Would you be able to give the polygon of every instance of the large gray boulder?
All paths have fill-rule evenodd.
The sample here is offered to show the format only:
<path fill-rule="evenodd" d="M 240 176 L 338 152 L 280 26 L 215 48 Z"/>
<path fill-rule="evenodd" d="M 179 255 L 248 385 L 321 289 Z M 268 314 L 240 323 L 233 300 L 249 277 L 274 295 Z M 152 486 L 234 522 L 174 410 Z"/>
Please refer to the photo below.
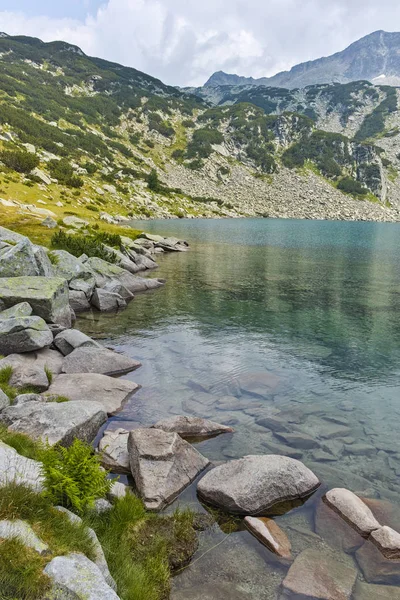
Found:
<path fill-rule="evenodd" d="M 43 367 L 34 365 L 30 366 L 20 364 L 14 367 L 9 382 L 10 385 L 18 390 L 22 388 L 30 387 L 34 388 L 37 392 L 43 392 L 47 390 L 50 384 L 46 373 Z"/>
<path fill-rule="evenodd" d="M 0 320 L 12 318 L 17 318 L 31 316 L 32 314 L 32 308 L 27 302 L 23 302 L 1 312 L 0 313 Z"/>
<path fill-rule="evenodd" d="M 90 304 L 86 295 L 84 291 L 70 290 L 69 291 L 69 300 L 71 308 L 73 309 L 75 313 L 81 312 L 90 309 Z"/>
<path fill-rule="evenodd" d="M 41 246 L 33 245 L 33 251 L 35 258 L 38 272 L 38 276 L 49 277 L 53 277 L 55 276 L 52 263 L 51 262 L 48 255 L 47 249 Z"/>
<path fill-rule="evenodd" d="M 115 264 L 133 274 L 137 273 L 140 269 L 130 258 L 130 257 L 120 251 L 108 246 L 104 245 L 104 247 L 108 252 L 114 256 L 115 260 Z"/>
<path fill-rule="evenodd" d="M 57 323 L 67 327 L 71 327 L 71 313 L 69 305 L 69 298 L 67 282 L 63 279 L 50 277 L 5 277 L 0 279 L 0 302 L 5 308 L 9 308 L 21 302 L 28 302 L 32 308 L 35 315 L 42 317 L 47 323 Z"/>
<path fill-rule="evenodd" d="M 141 363 L 126 356 L 112 351 L 102 347 L 98 347 L 79 347 L 74 350 L 63 359 L 62 370 L 63 373 L 98 373 L 111 376 L 126 374 L 140 367 Z"/>
<path fill-rule="evenodd" d="M 134 429 L 129 433 L 128 444 L 131 471 L 138 491 L 147 509 L 152 510 L 160 510 L 174 500 L 182 490 L 186 488 L 198 475 L 202 471 L 209 465 L 209 461 L 192 446 L 181 438 L 178 434 L 165 432 L 157 429 L 143 429 Z"/>
<path fill-rule="evenodd" d="M 281 513 L 281 503 L 300 501 L 310 495 L 319 487 L 320 483 L 314 473 L 298 460 L 283 456 L 275 455 L 250 455 L 238 460 L 234 460 L 217 467 L 208 472 L 200 481 L 197 488 L 200 498 L 211 504 L 234 514 L 243 514 L 251 516 L 258 516 Z"/>
<path fill-rule="evenodd" d="M 109 571 L 108 565 L 102 547 L 94 530 L 90 528 L 85 528 L 92 541 L 94 553 L 95 555 L 94 562 L 100 570 L 107 583 L 114 590 L 118 589 L 117 588 L 116 584 Z M 63 513 L 70 522 L 82 525 L 83 523 L 81 518 L 67 509 L 61 506 L 56 506 L 56 510 Z"/>
<path fill-rule="evenodd" d="M 282 584 L 284 594 L 282 598 L 300 598 L 304 600 L 350 600 L 357 577 L 357 571 L 352 565 L 341 560 L 332 552 L 323 552 L 319 549 L 310 548 L 300 553 L 289 570 Z"/>
<path fill-rule="evenodd" d="M 0 369 L 10 365 L 15 370 L 22 368 L 30 368 L 34 367 L 48 370 L 54 375 L 60 373 L 64 356 L 56 350 L 48 348 L 43 348 L 41 350 L 19 354 L 10 354 L 5 358 L 0 360 Z"/>
<path fill-rule="evenodd" d="M 0 412 L 5 408 L 7 408 L 10 404 L 10 400 L 6 394 L 1 390 L 0 391 Z"/>
<path fill-rule="evenodd" d="M 104 312 L 113 311 L 126 307 L 126 302 L 123 297 L 116 293 L 110 292 L 103 289 L 96 289 L 91 299 L 92 305 L 100 311 Z"/>
<path fill-rule="evenodd" d="M 85 334 L 76 329 L 68 329 L 61 332 L 55 336 L 54 340 L 54 344 L 59 351 L 65 356 L 69 354 L 74 350 L 78 348 L 85 347 L 92 347 L 101 349 L 103 347 L 97 342 L 96 342 Z"/>
<path fill-rule="evenodd" d="M 94 399 L 101 405 L 104 411 L 111 415 L 117 413 L 133 393 L 139 389 L 139 385 L 129 380 L 117 379 L 102 374 L 92 373 L 73 373 L 69 374 L 62 374 L 55 377 L 47 393 L 50 395 L 65 396 L 74 401 L 78 401 Z"/>
<path fill-rule="evenodd" d="M 79 258 L 77 258 L 65 250 L 53 250 L 52 255 L 54 259 L 54 266 L 55 276 L 63 278 L 70 282 L 73 280 L 81 279 L 90 283 L 94 288 L 94 276 L 88 264 L 81 262 Z"/>
<path fill-rule="evenodd" d="M 0 353 L 6 355 L 14 353 L 23 353 L 38 350 L 50 346 L 53 341 L 53 337 L 51 332 L 42 318 L 35 316 L 5 319 L 0 319 Z"/>
<path fill-rule="evenodd" d="M 174 432 L 179 434 L 183 439 L 200 438 L 206 438 L 215 436 L 224 433 L 230 433 L 234 431 L 233 428 L 205 419 L 199 417 L 179 416 L 174 416 L 158 421 L 152 428 L 160 429 L 167 432 Z"/>
<path fill-rule="evenodd" d="M 10 430 L 23 433 L 36 440 L 48 441 L 51 446 L 57 443 L 67 447 L 77 438 L 88 443 L 92 442 L 102 424 L 107 420 L 107 416 L 101 405 L 97 402 L 89 400 L 61 402 L 31 402 L 8 407 L 0 413 L 0 419 Z"/>
<path fill-rule="evenodd" d="M 96 287 L 103 288 L 107 282 L 117 279 L 122 285 L 132 293 L 160 287 L 162 283 L 156 279 L 138 277 L 116 265 L 107 262 L 97 257 L 92 257 L 87 260 L 85 264 L 88 264 L 94 273 L 96 281 Z"/>
<path fill-rule="evenodd" d="M 34 550 L 38 553 L 44 555 L 49 554 L 49 548 L 35 533 L 30 525 L 26 522 L 22 520 L 17 519 L 15 520 L 0 520 L 0 539 L 17 539 L 22 542 L 25 546 Z"/>
<path fill-rule="evenodd" d="M 53 585 L 50 596 L 51 600 L 119 600 L 118 595 L 106 582 L 99 567 L 82 554 L 77 553 L 73 553 L 65 556 L 59 556 L 55 558 L 45 567 L 44 572 L 51 580 Z"/>
<path fill-rule="evenodd" d="M 39 274 L 38 268 L 32 245 L 28 240 L 24 240 L 14 245 L 9 245 L 0 249 L 0 277 L 38 276 Z"/>
<path fill-rule="evenodd" d="M 42 491 L 44 482 L 41 470 L 41 463 L 37 461 L 19 455 L 16 450 L 0 441 L 0 488 L 11 483 L 28 487 L 38 492 Z"/>
<path fill-rule="evenodd" d="M 127 302 L 133 299 L 134 295 L 123 285 L 116 279 L 114 280 L 110 280 L 103 286 L 102 290 L 116 294 L 120 296 Z"/>

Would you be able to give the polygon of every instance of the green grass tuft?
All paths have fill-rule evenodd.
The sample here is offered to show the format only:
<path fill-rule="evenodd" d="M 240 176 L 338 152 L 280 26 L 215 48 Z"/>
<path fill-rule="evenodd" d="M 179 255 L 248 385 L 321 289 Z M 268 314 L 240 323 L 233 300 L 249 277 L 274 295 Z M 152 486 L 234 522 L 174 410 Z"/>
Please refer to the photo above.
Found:
<path fill-rule="evenodd" d="M 51 587 L 51 581 L 43 572 L 46 562 L 44 558 L 35 551 L 26 547 L 22 542 L 17 539 L 0 541 L 0 596 L 1 600 L 40 600 L 43 596 Z"/>
<path fill-rule="evenodd" d="M 49 384 L 50 386 L 53 380 L 53 374 L 51 370 L 46 366 L 44 368 Z"/>
<path fill-rule="evenodd" d="M 39 460 L 42 452 L 42 447 L 40 443 L 33 440 L 24 434 L 8 430 L 5 425 L 0 424 L 0 441 L 12 447 L 20 454 L 25 457 L 30 458 L 35 460 Z"/>

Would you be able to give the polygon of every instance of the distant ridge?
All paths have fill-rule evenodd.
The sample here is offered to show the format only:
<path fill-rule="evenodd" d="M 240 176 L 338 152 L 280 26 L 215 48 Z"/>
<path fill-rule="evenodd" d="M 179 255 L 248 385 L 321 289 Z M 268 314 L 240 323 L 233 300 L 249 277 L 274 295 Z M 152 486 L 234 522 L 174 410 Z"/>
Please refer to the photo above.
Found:
<path fill-rule="evenodd" d="M 322 83 L 346 83 L 361 80 L 367 80 L 380 85 L 385 84 L 389 85 L 400 86 L 400 32 L 389 33 L 381 30 L 372 33 L 356 41 L 345 49 L 330 56 L 298 64 L 288 71 L 281 72 L 271 77 L 266 77 L 257 79 L 230 74 L 220 71 L 215 73 L 209 78 L 204 87 L 212 87 L 224 85 L 242 85 L 277 87 L 281 87 L 289 89 L 299 88 Z"/>

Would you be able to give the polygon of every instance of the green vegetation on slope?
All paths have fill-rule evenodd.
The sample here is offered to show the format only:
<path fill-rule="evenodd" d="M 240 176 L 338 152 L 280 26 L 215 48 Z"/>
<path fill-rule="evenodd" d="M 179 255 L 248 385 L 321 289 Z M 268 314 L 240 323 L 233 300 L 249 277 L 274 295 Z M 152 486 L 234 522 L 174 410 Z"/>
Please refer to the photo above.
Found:
<path fill-rule="evenodd" d="M 366 116 L 361 126 L 355 136 L 355 141 L 363 141 L 369 138 L 375 137 L 383 132 L 385 128 L 385 120 L 388 115 L 397 110 L 397 98 L 396 89 L 387 86 L 383 86 L 379 89 L 386 91 L 386 97 L 370 114 Z"/>

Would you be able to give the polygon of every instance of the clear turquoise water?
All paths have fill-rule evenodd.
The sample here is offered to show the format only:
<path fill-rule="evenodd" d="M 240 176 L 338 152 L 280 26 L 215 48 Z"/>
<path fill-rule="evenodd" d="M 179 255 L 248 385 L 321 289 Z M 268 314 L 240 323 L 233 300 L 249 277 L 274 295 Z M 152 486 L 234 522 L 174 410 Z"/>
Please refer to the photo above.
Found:
<path fill-rule="evenodd" d="M 199 450 L 215 461 L 279 449 L 283 454 L 293 451 L 270 431 L 256 423 L 261 417 L 280 412 L 294 431 L 312 436 L 320 445 L 326 456 L 313 449 L 295 448 L 303 461 L 316 472 L 325 486 L 341 486 L 400 504 L 400 445 L 399 441 L 400 393 L 400 225 L 392 224 L 250 219 L 238 220 L 184 220 L 136 223 L 132 226 L 189 240 L 191 251 L 161 256 L 156 276 L 168 279 L 163 289 L 137 296 L 127 309 L 118 315 L 87 314 L 79 318 L 79 327 L 90 334 L 105 336 L 105 341 L 144 363 L 141 369 L 128 376 L 144 386 L 109 426 L 149 424 L 169 414 L 196 414 L 234 425 L 235 433 L 198 444 Z M 226 537 L 220 529 L 203 535 L 199 556 L 208 548 L 223 541 L 175 579 L 172 598 L 179 600 L 252 598 L 258 600 L 279 598 L 278 586 L 287 569 L 275 564 L 271 555 L 244 531 Z M 278 519 L 290 534 L 295 552 L 311 544 L 305 532 L 313 530 L 313 502 Z M 245 393 L 235 398 L 235 381 L 261 373 L 273 376 L 275 384 L 260 399 Z M 193 488 L 183 495 L 179 502 L 196 502 Z M 339 435 L 335 428 L 339 426 L 347 428 Z M 231 403 L 221 400 L 229 394 Z"/>

